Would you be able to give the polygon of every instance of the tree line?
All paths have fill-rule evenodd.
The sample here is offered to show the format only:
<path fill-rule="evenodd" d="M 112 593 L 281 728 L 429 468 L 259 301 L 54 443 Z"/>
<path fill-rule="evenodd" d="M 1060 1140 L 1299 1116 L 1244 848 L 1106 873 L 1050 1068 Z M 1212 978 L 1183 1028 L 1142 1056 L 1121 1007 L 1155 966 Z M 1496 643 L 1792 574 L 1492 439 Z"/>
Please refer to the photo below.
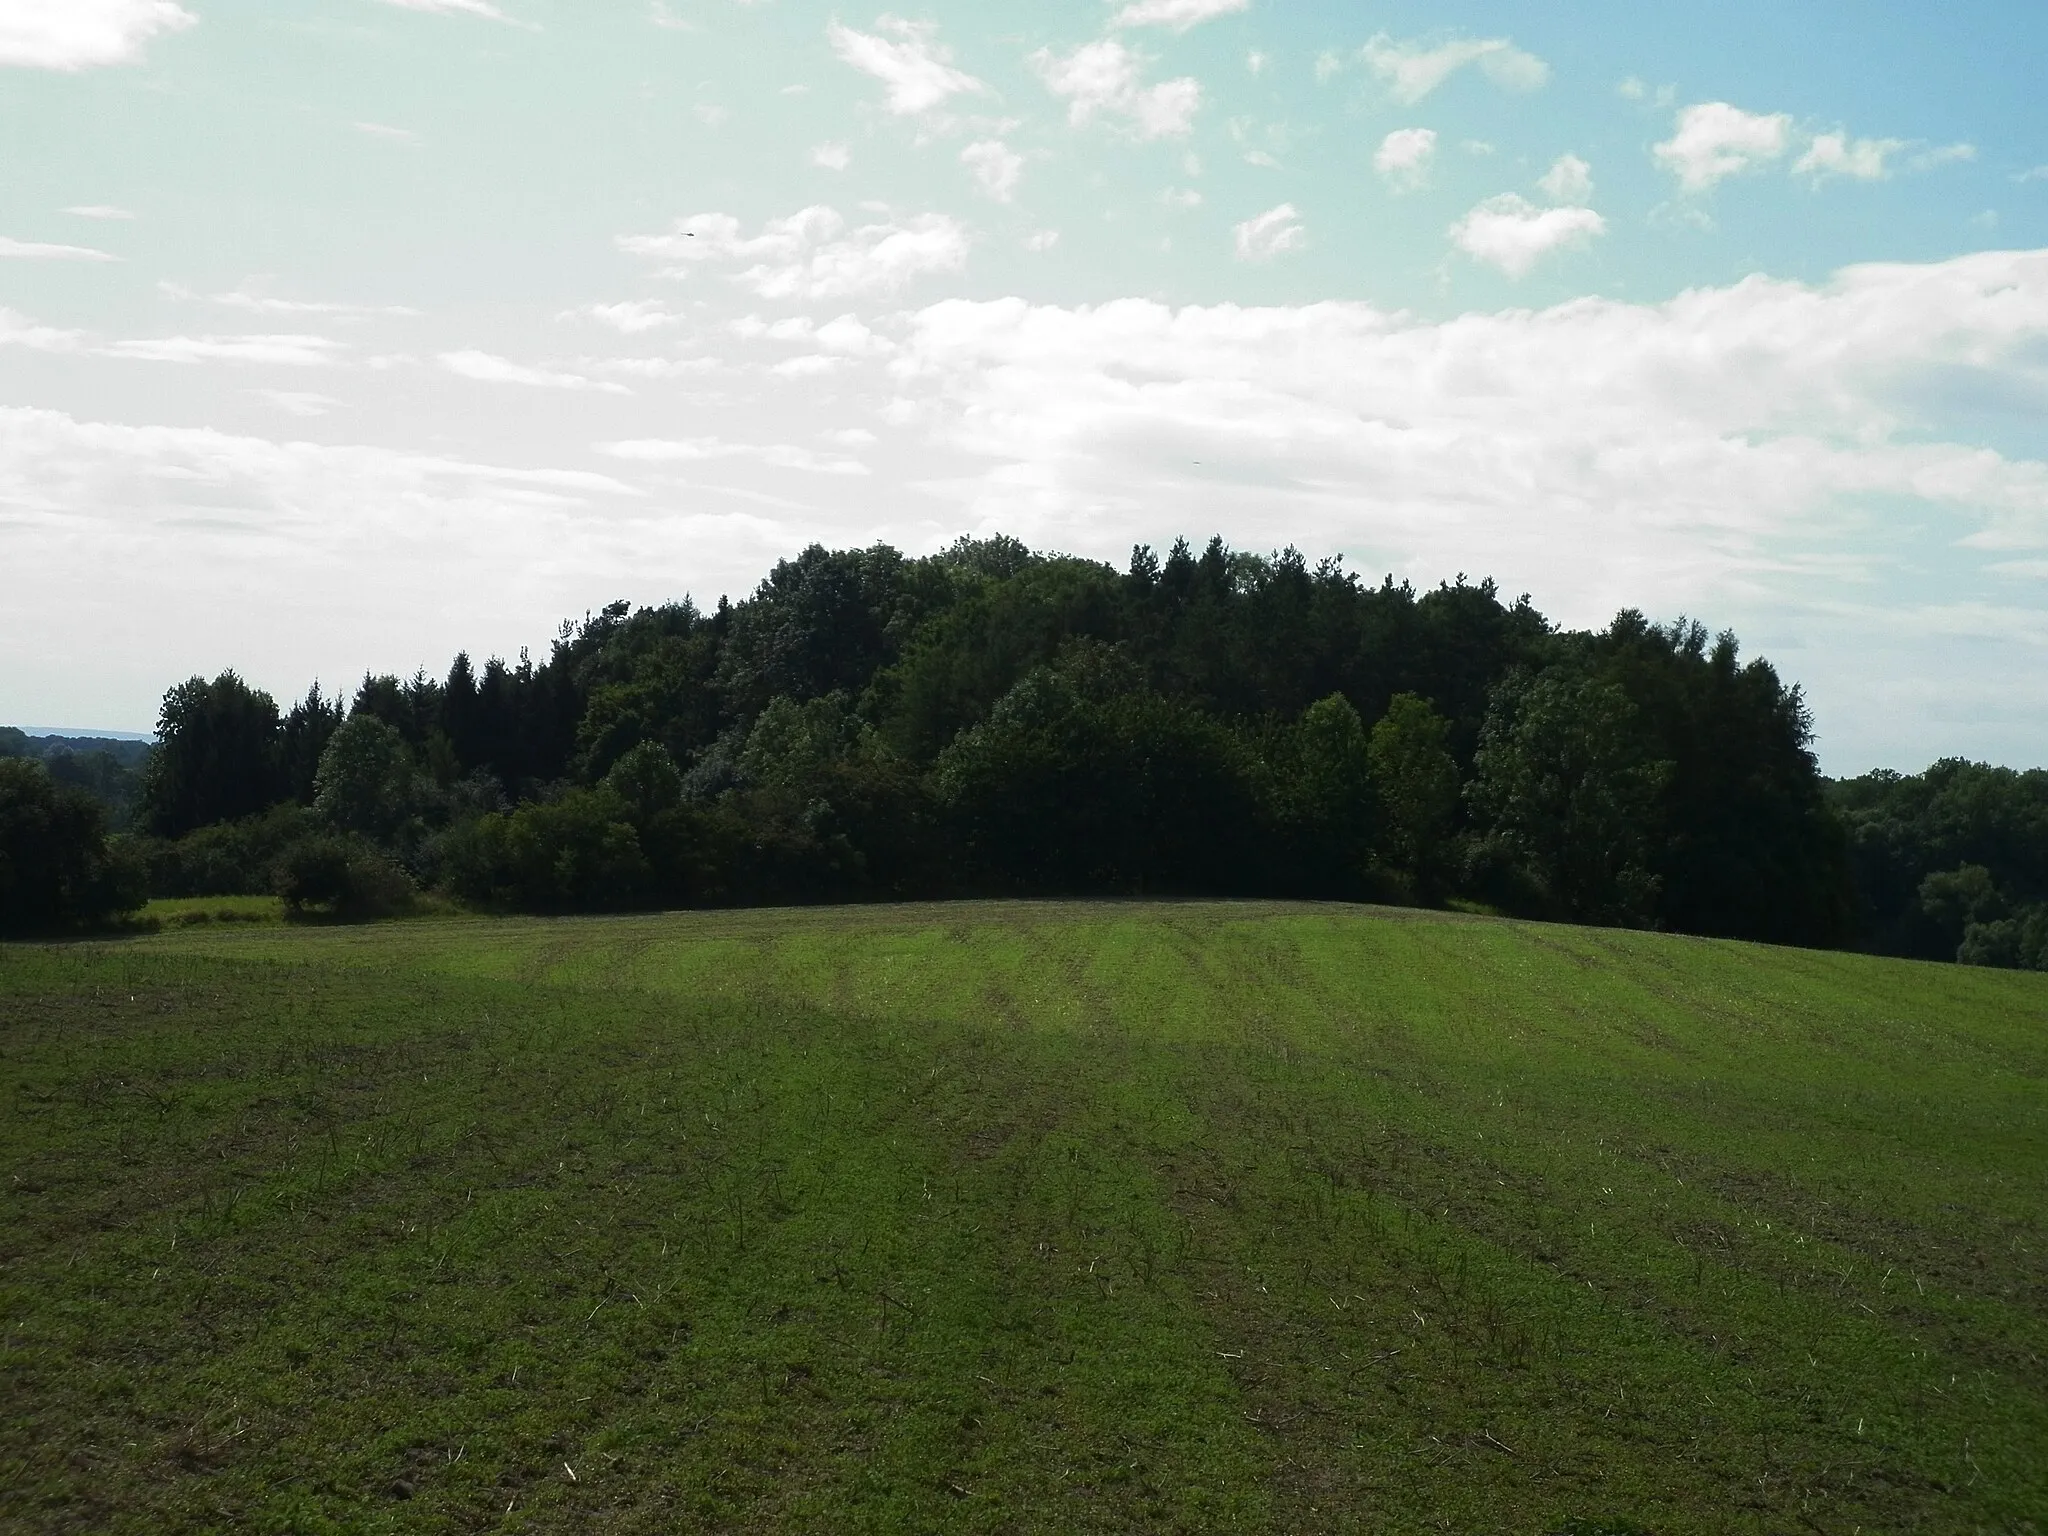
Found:
<path fill-rule="evenodd" d="M 134 796 L 133 831 L 110 854 L 158 895 L 277 891 L 294 911 L 345 916 L 396 910 L 423 889 L 489 908 L 540 912 L 968 895 L 1261 895 L 1406 902 L 1817 946 L 1865 945 L 2003 964 L 2040 964 L 2041 861 L 2006 846 L 2003 816 L 2048 814 L 2038 775 L 2019 775 L 1970 837 L 1923 836 L 1929 806 L 1997 799 L 1979 786 L 1916 799 L 1898 775 L 1830 786 L 1817 771 L 1804 701 L 1763 659 L 1742 660 L 1735 637 L 1624 611 L 1602 632 L 1565 631 L 1484 580 L 1418 590 L 1284 552 L 1137 548 L 1123 571 L 992 537 L 916 560 L 889 548 L 803 551 L 737 604 L 614 605 L 561 629 L 544 660 L 456 657 L 445 677 L 367 677 L 347 701 L 317 688 L 285 709 L 231 672 L 171 689 Z"/>

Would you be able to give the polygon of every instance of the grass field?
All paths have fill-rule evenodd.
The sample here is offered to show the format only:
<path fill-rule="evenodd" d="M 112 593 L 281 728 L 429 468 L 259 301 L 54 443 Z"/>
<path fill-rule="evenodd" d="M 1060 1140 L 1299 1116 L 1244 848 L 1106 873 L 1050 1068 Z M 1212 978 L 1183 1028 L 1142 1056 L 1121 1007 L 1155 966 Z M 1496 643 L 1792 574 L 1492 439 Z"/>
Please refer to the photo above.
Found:
<path fill-rule="evenodd" d="M 115 944 L 0 948 L 0 1526 L 10 1531 L 1229 1531 L 1789 1533 L 2048 1532 L 2048 977 L 1481 919 L 1315 906 L 1011 904 L 537 921 L 440 918 L 355 929 L 202 922 Z"/>

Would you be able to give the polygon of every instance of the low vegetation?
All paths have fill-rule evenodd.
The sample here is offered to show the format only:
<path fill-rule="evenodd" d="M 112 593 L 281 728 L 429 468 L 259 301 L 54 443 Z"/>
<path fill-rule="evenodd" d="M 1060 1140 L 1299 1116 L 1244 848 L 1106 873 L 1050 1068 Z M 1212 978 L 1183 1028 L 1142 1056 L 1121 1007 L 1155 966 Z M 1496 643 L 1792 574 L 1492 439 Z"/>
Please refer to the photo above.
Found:
<path fill-rule="evenodd" d="M 1582 1533 L 2041 1532 L 2048 1501 L 2048 982 L 2037 976 L 1639 933 L 1339 906 L 967 904 L 557 920 L 432 918 L 360 928 L 210 921 L 123 943 L 0 947 L 0 1525 L 18 1531 L 1132 1531 Z"/>

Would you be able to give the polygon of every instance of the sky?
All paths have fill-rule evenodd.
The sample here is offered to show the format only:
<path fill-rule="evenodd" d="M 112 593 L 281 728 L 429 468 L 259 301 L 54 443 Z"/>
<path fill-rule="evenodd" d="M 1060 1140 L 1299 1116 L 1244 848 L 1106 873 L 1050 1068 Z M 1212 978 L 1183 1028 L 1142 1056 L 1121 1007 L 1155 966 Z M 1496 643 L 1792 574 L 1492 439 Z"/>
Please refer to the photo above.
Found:
<path fill-rule="evenodd" d="M 1336 556 L 1371 582 L 1491 577 L 1562 624 L 1597 628 L 1624 607 L 1729 629 L 1806 690 L 1824 771 L 1914 770 L 1941 756 L 2048 763 L 2048 106 L 2038 86 L 2048 7 L 2008 0 L 1683 6 L 1286 0 L 1048 0 L 1008 8 L 946 0 L 893 11 L 767 0 L 0 0 L 0 722 L 147 731 L 167 686 L 232 666 L 278 697 L 532 647 L 607 601 L 743 598 L 773 562 L 815 542 L 931 552 L 968 533 L 1113 561 L 1177 538 Z"/>

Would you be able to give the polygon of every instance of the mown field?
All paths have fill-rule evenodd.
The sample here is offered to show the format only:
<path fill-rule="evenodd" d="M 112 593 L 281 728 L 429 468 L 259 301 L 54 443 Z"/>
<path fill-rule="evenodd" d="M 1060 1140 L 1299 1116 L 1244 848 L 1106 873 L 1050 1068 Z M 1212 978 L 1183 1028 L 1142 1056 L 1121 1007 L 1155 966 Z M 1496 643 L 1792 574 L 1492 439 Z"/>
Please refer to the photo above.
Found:
<path fill-rule="evenodd" d="M 2048 977 L 1489 920 L 1318 906 L 994 904 L 554 921 L 438 919 L 347 930 L 206 924 L 121 943 L 0 949 L 0 1527 L 10 1531 L 1140 1531 L 1561 1533 L 2028 1532 L 2048 1531 Z"/>

